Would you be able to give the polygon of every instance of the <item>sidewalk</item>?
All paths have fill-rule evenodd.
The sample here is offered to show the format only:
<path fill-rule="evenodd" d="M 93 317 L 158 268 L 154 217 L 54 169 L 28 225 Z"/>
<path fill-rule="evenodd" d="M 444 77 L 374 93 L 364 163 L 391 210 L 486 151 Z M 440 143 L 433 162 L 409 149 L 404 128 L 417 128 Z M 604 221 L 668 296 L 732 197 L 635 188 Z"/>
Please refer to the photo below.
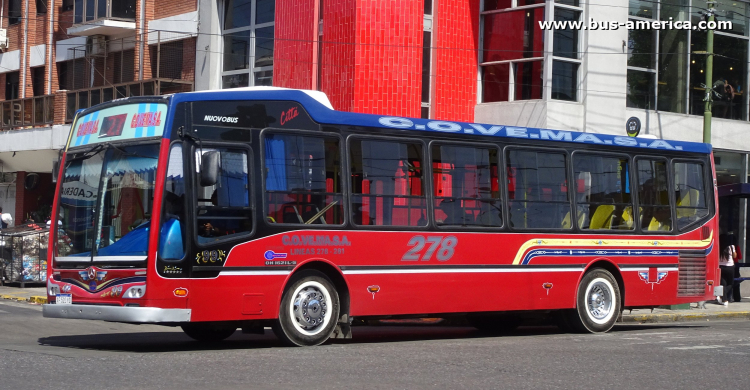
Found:
<path fill-rule="evenodd" d="M 714 301 L 707 301 L 704 308 L 699 308 L 696 303 L 690 304 L 690 309 L 674 310 L 659 308 L 653 310 L 645 309 L 625 310 L 621 319 L 621 323 L 659 323 L 722 320 L 750 320 L 750 297 L 744 297 L 742 302 L 731 303 L 727 306 L 719 305 Z M 7 299 L 40 304 L 47 303 L 45 287 L 22 288 L 7 286 L 0 286 L 0 299 Z M 390 320 L 395 323 L 402 322 L 414 323 L 435 324 L 440 322 L 433 319 L 417 319 L 413 320 Z"/>
<path fill-rule="evenodd" d="M 678 322 L 699 321 L 722 320 L 739 319 L 750 320 L 750 297 L 743 297 L 742 302 L 737 302 L 729 303 L 728 306 L 719 305 L 716 301 L 705 301 L 705 308 L 699 308 L 697 303 L 690 303 L 690 309 L 680 310 L 674 310 L 659 308 L 653 310 L 649 309 L 637 309 L 630 311 L 626 309 L 622 316 L 621 322 L 626 323 L 659 323 Z"/>

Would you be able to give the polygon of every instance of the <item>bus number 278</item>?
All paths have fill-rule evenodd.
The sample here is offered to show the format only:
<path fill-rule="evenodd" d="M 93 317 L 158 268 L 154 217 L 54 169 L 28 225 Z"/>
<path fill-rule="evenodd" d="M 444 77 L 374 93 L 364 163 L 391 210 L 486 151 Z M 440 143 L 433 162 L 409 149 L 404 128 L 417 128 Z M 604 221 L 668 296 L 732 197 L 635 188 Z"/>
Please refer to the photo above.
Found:
<path fill-rule="evenodd" d="M 409 240 L 407 245 L 411 247 L 402 257 L 401 261 L 427 261 L 431 260 L 433 255 L 440 261 L 447 261 L 453 257 L 458 240 L 455 236 L 426 236 L 416 235 Z"/>

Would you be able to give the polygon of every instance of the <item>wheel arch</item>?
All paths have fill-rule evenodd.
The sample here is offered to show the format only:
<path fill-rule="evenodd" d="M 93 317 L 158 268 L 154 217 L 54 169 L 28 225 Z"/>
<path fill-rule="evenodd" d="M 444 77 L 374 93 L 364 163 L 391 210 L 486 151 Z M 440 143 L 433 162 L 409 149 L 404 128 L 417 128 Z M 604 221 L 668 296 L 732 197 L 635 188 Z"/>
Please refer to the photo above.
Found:
<path fill-rule="evenodd" d="M 334 285 L 339 296 L 339 306 L 340 304 L 339 316 L 340 320 L 344 315 L 349 316 L 350 308 L 350 294 L 348 285 L 341 272 L 337 267 L 327 262 L 320 260 L 313 260 L 304 263 L 293 271 L 289 276 L 284 286 L 285 289 L 286 286 L 295 276 L 301 272 L 309 270 L 314 270 L 322 273 L 328 277 Z"/>
<path fill-rule="evenodd" d="M 621 308 L 625 308 L 625 298 L 626 290 L 623 277 L 619 268 L 615 263 L 608 259 L 597 259 L 588 265 L 585 270 L 581 275 L 581 278 L 590 271 L 596 268 L 601 268 L 606 270 L 611 273 L 618 285 L 619 291 L 620 289 Z"/>

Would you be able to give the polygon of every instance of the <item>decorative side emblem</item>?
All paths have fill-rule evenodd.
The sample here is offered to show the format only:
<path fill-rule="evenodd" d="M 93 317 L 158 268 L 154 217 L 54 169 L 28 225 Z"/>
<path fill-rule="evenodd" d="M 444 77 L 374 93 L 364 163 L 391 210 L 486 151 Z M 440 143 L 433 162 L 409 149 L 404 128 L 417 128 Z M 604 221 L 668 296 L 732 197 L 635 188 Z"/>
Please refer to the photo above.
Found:
<path fill-rule="evenodd" d="M 651 286 L 652 290 L 655 284 L 659 284 L 667 278 L 668 272 L 658 272 L 657 268 L 649 268 L 649 271 L 645 272 L 638 272 L 639 278 Z"/>
<path fill-rule="evenodd" d="M 376 285 L 372 285 L 367 287 L 367 291 L 371 293 L 374 301 L 375 298 L 375 294 L 380 291 L 380 287 Z"/>
<path fill-rule="evenodd" d="M 287 258 L 287 253 L 276 253 L 271 250 L 269 250 L 264 253 L 264 257 L 266 260 L 270 260 Z"/>

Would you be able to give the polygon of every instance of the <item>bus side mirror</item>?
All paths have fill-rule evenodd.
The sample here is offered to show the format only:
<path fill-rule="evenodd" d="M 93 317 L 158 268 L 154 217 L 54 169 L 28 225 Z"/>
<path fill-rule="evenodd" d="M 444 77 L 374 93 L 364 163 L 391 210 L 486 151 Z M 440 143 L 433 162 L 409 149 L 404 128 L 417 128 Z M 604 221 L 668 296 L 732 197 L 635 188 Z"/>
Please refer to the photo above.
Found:
<path fill-rule="evenodd" d="M 212 186 L 216 184 L 218 179 L 219 169 L 219 159 L 220 155 L 218 151 L 210 151 L 202 154 L 201 159 L 201 164 L 200 185 L 205 187 L 208 186 Z"/>

